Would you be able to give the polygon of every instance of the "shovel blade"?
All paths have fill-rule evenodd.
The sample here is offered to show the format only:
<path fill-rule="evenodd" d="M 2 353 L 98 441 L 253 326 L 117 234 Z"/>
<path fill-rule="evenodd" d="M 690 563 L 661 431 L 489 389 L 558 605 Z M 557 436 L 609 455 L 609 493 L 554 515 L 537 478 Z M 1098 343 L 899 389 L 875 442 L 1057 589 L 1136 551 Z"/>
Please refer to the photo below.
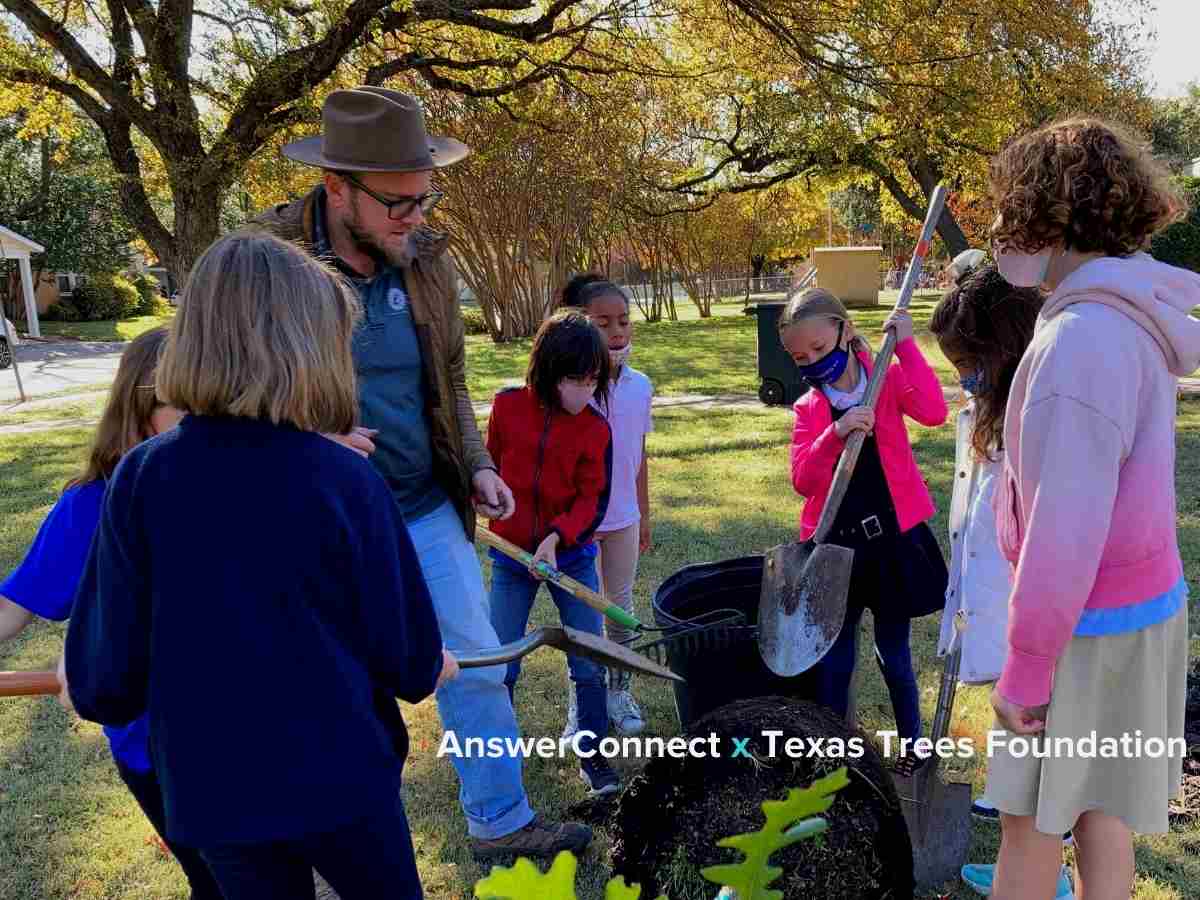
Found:
<path fill-rule="evenodd" d="M 628 648 L 600 636 L 563 626 L 546 630 L 557 633 L 547 637 L 546 643 L 556 647 L 566 653 L 588 658 L 606 667 L 683 683 L 684 679 L 667 668 Z"/>
<path fill-rule="evenodd" d="M 919 891 L 926 892 L 957 880 L 968 853 L 972 831 L 970 814 L 971 789 L 969 784 L 944 782 L 935 774 L 928 778 L 895 778 L 912 846 L 914 863 L 914 877 Z"/>
<path fill-rule="evenodd" d="M 814 544 L 806 542 L 783 545 L 770 549 L 765 556 L 759 608 L 759 651 L 765 665 L 775 674 L 782 677 L 792 677 L 812 667 L 826 654 L 838 637 L 844 622 L 854 551 L 834 544 Z"/>

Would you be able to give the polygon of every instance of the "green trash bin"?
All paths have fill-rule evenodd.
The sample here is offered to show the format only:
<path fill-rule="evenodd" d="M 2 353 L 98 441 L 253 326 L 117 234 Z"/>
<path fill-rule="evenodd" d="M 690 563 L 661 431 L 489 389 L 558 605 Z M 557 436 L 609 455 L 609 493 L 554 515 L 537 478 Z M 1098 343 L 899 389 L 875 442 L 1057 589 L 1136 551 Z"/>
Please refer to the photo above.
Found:
<path fill-rule="evenodd" d="M 791 405 L 808 390 L 809 385 L 802 378 L 795 363 L 785 349 L 779 337 L 777 323 L 786 303 L 782 302 L 764 302 L 747 306 L 744 314 L 757 316 L 757 364 L 760 381 L 758 396 L 763 403 L 769 405 Z"/>

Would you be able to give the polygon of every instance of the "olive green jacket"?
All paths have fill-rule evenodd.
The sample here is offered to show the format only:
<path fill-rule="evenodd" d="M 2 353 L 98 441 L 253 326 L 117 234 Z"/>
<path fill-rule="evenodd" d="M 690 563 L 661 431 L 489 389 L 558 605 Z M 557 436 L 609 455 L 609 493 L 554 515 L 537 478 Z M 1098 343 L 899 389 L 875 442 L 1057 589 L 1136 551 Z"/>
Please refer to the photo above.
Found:
<path fill-rule="evenodd" d="M 403 272 L 424 369 L 425 401 L 434 458 L 434 477 L 453 502 L 461 518 L 468 540 L 474 540 L 475 515 L 472 503 L 472 476 L 481 469 L 496 468 L 481 438 L 465 380 L 465 350 L 464 331 L 452 263 L 446 254 L 447 238 L 425 227 L 414 236 L 417 252 L 411 266 Z M 315 244 L 313 207 L 317 193 L 317 189 L 291 204 L 281 204 L 255 218 L 259 225 L 313 253 Z"/>

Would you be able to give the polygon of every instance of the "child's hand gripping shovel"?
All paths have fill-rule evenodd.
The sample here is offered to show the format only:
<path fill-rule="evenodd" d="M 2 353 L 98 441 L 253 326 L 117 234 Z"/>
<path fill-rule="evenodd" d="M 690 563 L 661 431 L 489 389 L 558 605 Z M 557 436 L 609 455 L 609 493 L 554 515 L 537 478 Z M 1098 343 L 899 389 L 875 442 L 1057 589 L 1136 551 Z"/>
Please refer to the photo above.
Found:
<path fill-rule="evenodd" d="M 454 655 L 460 668 L 477 668 L 504 664 L 527 655 L 543 646 L 555 648 L 567 654 L 585 657 L 607 667 L 680 682 L 684 679 L 640 654 L 605 638 L 567 627 L 541 627 L 527 634 L 521 639 L 487 650 Z M 0 672 L 0 697 L 47 695 L 58 695 L 60 688 L 55 671 L 31 671 Z"/>
<path fill-rule="evenodd" d="M 866 435 L 856 429 L 846 441 L 817 527 L 808 541 L 777 546 L 765 554 L 759 609 L 759 652 L 766 666 L 778 676 L 792 677 L 814 666 L 835 643 L 844 622 L 853 558 L 853 550 L 826 542 L 844 498 Z M 943 209 L 946 190 L 939 184 L 933 192 L 922 230 L 894 309 L 905 310 L 910 302 L 937 221 Z M 862 405 L 872 410 L 881 392 L 897 341 L 894 330 L 889 331 L 875 360 Z"/>
<path fill-rule="evenodd" d="M 629 629 L 639 632 L 647 630 L 638 619 L 619 606 L 604 599 L 601 595 L 541 560 L 534 566 L 534 555 L 481 526 L 476 528 L 475 539 L 495 549 L 527 567 L 534 567 L 541 576 L 601 613 L 611 620 Z"/>

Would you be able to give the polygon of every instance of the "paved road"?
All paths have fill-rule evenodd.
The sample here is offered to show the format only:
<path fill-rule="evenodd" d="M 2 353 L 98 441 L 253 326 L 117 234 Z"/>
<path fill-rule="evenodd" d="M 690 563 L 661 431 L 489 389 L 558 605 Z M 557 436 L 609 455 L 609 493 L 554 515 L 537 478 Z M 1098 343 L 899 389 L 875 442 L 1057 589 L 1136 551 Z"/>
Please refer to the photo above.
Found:
<path fill-rule="evenodd" d="M 51 343 L 27 341 L 17 347 L 15 353 L 21 379 L 27 397 L 34 398 L 48 394 L 112 381 L 122 352 L 127 345 L 122 342 L 59 341 Z M 0 371 L 0 404 L 7 404 L 19 399 L 16 377 L 11 367 Z"/>

